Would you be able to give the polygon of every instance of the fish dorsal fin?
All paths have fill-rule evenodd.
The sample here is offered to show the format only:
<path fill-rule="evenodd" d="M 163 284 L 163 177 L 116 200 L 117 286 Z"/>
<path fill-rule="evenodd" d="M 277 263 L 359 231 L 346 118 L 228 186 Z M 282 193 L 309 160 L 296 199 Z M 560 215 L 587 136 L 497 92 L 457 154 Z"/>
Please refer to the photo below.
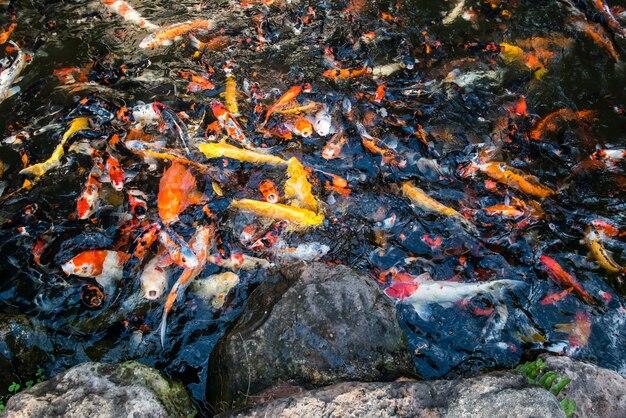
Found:
<path fill-rule="evenodd" d="M 189 197 L 189 203 L 193 205 L 197 205 L 205 203 L 207 201 L 207 197 L 202 193 L 196 190 L 191 193 Z"/>

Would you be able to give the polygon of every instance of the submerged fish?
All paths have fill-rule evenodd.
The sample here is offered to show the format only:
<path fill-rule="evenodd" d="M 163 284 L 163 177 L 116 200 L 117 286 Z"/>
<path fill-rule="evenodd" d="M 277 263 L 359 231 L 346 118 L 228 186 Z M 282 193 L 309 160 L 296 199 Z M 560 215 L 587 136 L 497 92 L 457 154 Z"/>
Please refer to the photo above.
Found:
<path fill-rule="evenodd" d="M 424 279 L 420 276 L 412 282 L 401 282 L 393 284 L 384 291 L 388 296 L 396 299 L 401 302 L 407 303 L 412 305 L 418 315 L 424 320 L 430 320 L 430 310 L 428 305 L 433 304 L 438 304 L 445 308 L 449 307 L 453 304 L 460 301 L 471 298 L 480 294 L 491 294 L 497 297 L 505 289 L 512 289 L 521 286 L 523 282 L 514 280 L 504 279 L 489 282 L 475 283 L 467 283 L 444 281 L 435 281 L 428 279 Z"/>
<path fill-rule="evenodd" d="M 74 275 L 87 278 L 94 278 L 99 284 L 105 288 L 111 287 L 113 281 L 122 278 L 123 266 L 131 256 L 121 251 L 97 250 L 88 250 L 77 255 L 61 266 L 62 270 L 68 275 Z"/>
<path fill-rule="evenodd" d="M 555 195 L 556 191 L 540 183 L 536 177 L 528 174 L 518 169 L 509 166 L 505 163 L 501 162 L 490 162 L 482 164 L 478 164 L 477 168 L 488 176 L 497 181 L 510 187 L 530 195 L 538 197 L 542 199 Z"/>
<path fill-rule="evenodd" d="M 159 27 L 145 19 L 129 4 L 123 0 L 101 0 L 104 5 L 113 13 L 120 15 L 123 19 L 127 21 L 137 25 L 149 31 L 156 31 Z"/>
<path fill-rule="evenodd" d="M 146 299 L 151 300 L 155 300 L 161 297 L 164 293 L 167 287 L 169 273 L 167 267 L 162 265 L 162 256 L 157 255 L 146 264 L 140 276 L 140 281 L 143 294 Z"/>
<path fill-rule="evenodd" d="M 583 241 L 589 250 L 591 254 L 601 267 L 610 273 L 614 273 L 614 274 L 626 271 L 625 269 L 616 262 L 608 251 L 601 242 L 603 234 L 592 226 L 591 226 L 586 229 L 583 239 Z"/>
<path fill-rule="evenodd" d="M 17 55 L 10 67 L 7 68 L 0 73 L 0 103 L 20 91 L 19 86 L 12 87 L 20 74 L 27 64 L 26 55 L 14 42 L 10 41 L 8 42 L 14 47 L 17 52 Z"/>
<path fill-rule="evenodd" d="M 268 110 L 266 114 L 264 122 L 263 121 L 262 126 L 266 125 L 271 115 L 278 110 L 283 109 L 286 105 L 295 100 L 295 99 L 303 90 L 303 86 L 294 86 L 282 95 Z"/>
<path fill-rule="evenodd" d="M 229 291 L 239 283 L 239 276 L 231 271 L 222 273 L 211 275 L 204 279 L 195 281 L 192 286 L 192 291 L 202 298 L 210 301 L 214 309 L 219 309 L 224 305 L 225 298 Z"/>
<path fill-rule="evenodd" d="M 585 302 L 590 304 L 595 302 L 594 298 L 586 291 L 582 287 L 575 277 L 564 271 L 563 269 L 557 261 L 547 256 L 541 255 L 540 261 L 545 270 L 552 279 L 558 284 L 566 288 L 573 288 L 574 290 Z"/>
<path fill-rule="evenodd" d="M 240 148 L 224 143 L 205 143 L 198 145 L 198 149 L 208 158 L 218 158 L 222 157 L 229 158 L 249 163 L 264 164 L 279 166 L 288 165 L 287 161 L 279 157 L 270 154 L 266 154 L 259 152 Z"/>
<path fill-rule="evenodd" d="M 141 48 L 148 48 L 152 49 L 159 46 L 167 46 L 171 45 L 176 41 L 181 40 L 183 36 L 195 31 L 206 31 L 214 29 L 214 23 L 212 20 L 200 19 L 198 20 L 170 25 L 159 29 L 142 40 L 139 46 Z"/>
<path fill-rule="evenodd" d="M 592 320 L 589 313 L 582 311 L 578 311 L 573 322 L 564 324 L 557 324 L 555 329 L 560 332 L 568 333 L 568 340 L 571 348 L 577 348 L 587 346 L 591 332 Z"/>
<path fill-rule="evenodd" d="M 276 203 L 271 203 L 247 199 L 240 200 L 233 200 L 230 207 L 262 217 L 270 219 L 288 221 L 294 226 L 305 228 L 313 226 L 318 226 L 322 224 L 325 216 L 321 213 L 316 213 L 307 209 Z"/>

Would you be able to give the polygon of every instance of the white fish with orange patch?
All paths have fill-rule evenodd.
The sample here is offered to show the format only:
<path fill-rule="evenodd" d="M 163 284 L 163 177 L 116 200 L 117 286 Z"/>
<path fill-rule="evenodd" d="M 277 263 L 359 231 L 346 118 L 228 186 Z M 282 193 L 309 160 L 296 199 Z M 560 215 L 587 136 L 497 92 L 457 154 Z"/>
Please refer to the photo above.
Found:
<path fill-rule="evenodd" d="M 77 213 L 79 219 L 87 219 L 98 209 L 101 187 L 101 178 L 103 174 L 103 165 L 100 159 L 96 158 L 94 161 L 94 165 L 89 175 L 83 190 L 77 201 Z"/>
<path fill-rule="evenodd" d="M 99 284 L 105 288 L 111 287 L 114 283 L 114 281 L 122 277 L 123 267 L 131 256 L 121 251 L 99 250 L 89 250 L 80 253 L 61 266 L 62 270 L 68 275 L 74 275 L 86 278 L 94 278 Z"/>
<path fill-rule="evenodd" d="M 144 18 L 129 4 L 123 0 L 101 0 L 110 12 L 117 14 L 123 18 L 123 19 L 149 31 L 156 31 L 159 27 Z"/>
<path fill-rule="evenodd" d="M 167 266 L 163 266 L 163 256 L 157 255 L 148 262 L 145 266 L 140 277 L 140 282 L 144 297 L 149 300 L 155 300 L 161 297 L 164 293 L 167 287 L 169 274 Z"/>

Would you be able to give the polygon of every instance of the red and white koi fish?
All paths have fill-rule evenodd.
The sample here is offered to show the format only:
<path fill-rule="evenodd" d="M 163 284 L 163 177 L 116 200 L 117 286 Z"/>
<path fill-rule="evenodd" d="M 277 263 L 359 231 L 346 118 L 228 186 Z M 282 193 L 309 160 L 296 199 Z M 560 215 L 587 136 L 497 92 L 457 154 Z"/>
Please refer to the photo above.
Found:
<path fill-rule="evenodd" d="M 145 19 L 129 4 L 123 0 L 101 0 L 110 12 L 120 15 L 123 19 L 149 31 L 156 31 L 159 27 Z"/>
<path fill-rule="evenodd" d="M 167 287 L 169 273 L 167 267 L 163 265 L 163 256 L 157 255 L 146 264 L 140 276 L 140 282 L 144 297 L 149 300 L 155 300 L 161 297 L 164 293 Z"/>
<path fill-rule="evenodd" d="M 346 138 L 343 134 L 343 132 L 338 132 L 328 141 L 322 150 L 322 157 L 327 160 L 339 158 L 343 147 L 347 142 Z"/>
<path fill-rule="evenodd" d="M 74 275 L 87 278 L 94 278 L 99 284 L 105 288 L 111 287 L 113 281 L 122 277 L 123 267 L 131 256 L 121 251 L 97 250 L 88 250 L 79 254 L 61 266 L 62 270 L 68 275 Z"/>
<path fill-rule="evenodd" d="M 599 149 L 589 157 L 593 160 L 597 160 L 604 161 L 607 167 L 611 171 L 616 171 L 619 169 L 620 165 L 626 158 L 626 149 Z"/>
<path fill-rule="evenodd" d="M 196 255 L 189 245 L 185 242 L 183 238 L 171 230 L 162 230 L 159 234 L 158 238 L 160 243 L 163 245 L 169 254 L 173 262 L 186 269 L 192 269 L 198 267 L 200 263 Z"/>
<path fill-rule="evenodd" d="M 244 133 L 242 128 L 236 119 L 228 110 L 225 105 L 218 101 L 213 101 L 211 104 L 211 108 L 215 117 L 218 121 L 219 126 L 228 133 L 228 136 L 237 141 L 249 149 L 252 145 Z"/>
<path fill-rule="evenodd" d="M 132 189 L 127 192 L 130 213 L 134 216 L 139 220 L 144 219 L 147 213 L 147 195 L 143 192 L 136 189 Z"/>
<path fill-rule="evenodd" d="M 274 251 L 276 257 L 282 260 L 291 261 L 299 260 L 304 261 L 311 261 L 320 259 L 330 251 L 330 247 L 324 244 L 317 242 L 313 242 L 311 243 L 304 243 L 300 244 L 295 247 L 287 247 L 285 244 L 277 246 Z"/>
<path fill-rule="evenodd" d="M 99 157 L 94 159 L 94 165 L 88 177 L 85 187 L 77 201 L 77 213 L 79 219 L 87 219 L 98 209 L 99 199 L 101 188 L 101 179 L 104 167 Z"/>
<path fill-rule="evenodd" d="M 106 161 L 106 167 L 112 187 L 117 191 L 121 191 L 124 186 L 125 177 L 125 173 L 119 161 L 114 157 L 109 155 Z"/>
<path fill-rule="evenodd" d="M 139 46 L 141 48 L 148 48 L 153 49 L 159 46 L 170 46 L 176 41 L 182 40 L 182 37 L 192 32 L 212 30 L 215 26 L 213 21 L 204 19 L 200 19 L 198 20 L 175 24 L 170 26 L 160 28 L 156 31 L 142 40 Z"/>
<path fill-rule="evenodd" d="M 213 245 L 215 234 L 215 225 L 208 226 L 199 226 L 190 242 L 190 247 L 198 261 L 197 267 L 185 269 L 171 289 L 165 303 L 160 329 L 161 343 L 163 347 L 167 326 L 167 319 L 168 315 L 179 295 L 182 294 L 189 285 L 202 271 L 207 263 L 208 253 Z"/>
<path fill-rule="evenodd" d="M 273 264 L 264 259 L 245 255 L 246 254 L 231 254 L 231 256 L 227 258 L 213 255 L 208 255 L 208 262 L 209 262 L 223 268 L 227 268 L 233 270 L 256 270 L 256 269 L 269 267 Z"/>
<path fill-rule="evenodd" d="M 524 282 L 514 280 L 504 279 L 487 282 L 477 283 L 466 283 L 446 281 L 433 281 L 427 273 L 417 277 L 413 282 L 402 282 L 393 284 L 384 291 L 388 296 L 396 299 L 401 302 L 409 303 L 413 306 L 417 314 L 424 320 L 430 319 L 430 310 L 428 305 L 433 304 L 438 304 L 443 307 L 446 308 L 457 302 L 468 299 L 480 294 L 491 294 L 497 297 L 505 289 L 512 289 L 516 287 L 521 286 Z"/>

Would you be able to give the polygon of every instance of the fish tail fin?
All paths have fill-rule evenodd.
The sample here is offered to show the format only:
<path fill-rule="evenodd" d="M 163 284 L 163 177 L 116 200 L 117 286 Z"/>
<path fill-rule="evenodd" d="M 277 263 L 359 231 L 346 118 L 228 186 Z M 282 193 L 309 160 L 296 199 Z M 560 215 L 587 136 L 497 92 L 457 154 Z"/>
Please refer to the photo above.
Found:
<path fill-rule="evenodd" d="M 159 326 L 160 332 L 160 336 L 161 346 L 164 347 L 164 343 L 166 334 L 167 324 L 168 311 L 169 310 L 165 309 L 164 310 L 161 322 Z"/>
<path fill-rule="evenodd" d="M 490 293 L 498 299 L 502 299 L 503 294 L 505 290 L 510 290 L 515 289 L 521 287 L 524 283 L 523 281 L 507 279 L 503 279 L 485 283 L 484 290 Z"/>

